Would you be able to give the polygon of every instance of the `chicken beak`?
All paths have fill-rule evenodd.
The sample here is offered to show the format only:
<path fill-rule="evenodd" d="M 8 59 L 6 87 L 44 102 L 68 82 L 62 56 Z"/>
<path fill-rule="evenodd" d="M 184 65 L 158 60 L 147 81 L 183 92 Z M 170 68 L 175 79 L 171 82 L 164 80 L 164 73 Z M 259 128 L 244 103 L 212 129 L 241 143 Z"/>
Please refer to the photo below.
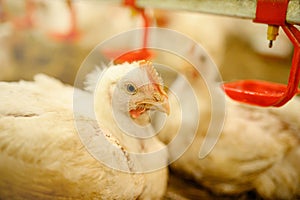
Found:
<path fill-rule="evenodd" d="M 170 114 L 170 107 L 169 103 L 168 98 L 164 96 L 164 97 L 161 101 L 157 102 L 154 102 L 152 105 L 152 109 L 165 113 L 168 115 Z"/>

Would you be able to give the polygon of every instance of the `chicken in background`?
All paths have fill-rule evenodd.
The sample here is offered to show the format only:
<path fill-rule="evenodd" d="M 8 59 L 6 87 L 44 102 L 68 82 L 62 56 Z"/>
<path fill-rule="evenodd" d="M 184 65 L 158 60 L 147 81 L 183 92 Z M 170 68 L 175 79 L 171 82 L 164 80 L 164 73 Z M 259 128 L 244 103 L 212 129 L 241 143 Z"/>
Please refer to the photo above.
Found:
<path fill-rule="evenodd" d="M 179 71 L 186 76 L 193 87 L 198 101 L 198 108 L 200 112 L 200 121 L 196 139 L 180 159 L 171 165 L 171 169 L 181 176 L 194 180 L 208 189 L 219 195 L 237 195 L 250 191 L 255 191 L 259 196 L 269 199 L 293 199 L 300 195 L 299 183 L 300 179 L 300 170 L 298 170 L 300 154 L 299 146 L 300 116 L 295 110 L 300 105 L 300 100 L 296 97 L 287 105 L 281 108 L 263 108 L 244 105 L 226 98 L 226 113 L 225 124 L 218 142 L 210 154 L 203 159 L 199 158 L 200 148 L 205 138 L 211 118 L 211 99 L 204 81 L 191 66 L 183 62 Z M 176 30 L 191 36 L 206 49 L 222 72 L 227 80 L 245 78 L 254 78 L 259 77 L 266 80 L 278 81 L 277 73 L 281 77 L 280 82 L 284 79 L 284 73 L 288 74 L 289 63 L 284 61 L 289 59 L 292 48 L 290 42 L 284 34 L 280 34 L 279 38 L 275 41 L 272 49 L 268 49 L 266 37 L 266 25 L 260 24 L 254 24 L 250 21 L 230 18 L 213 17 L 196 13 L 174 12 L 163 11 L 156 13 L 158 17 L 158 25 Z M 180 123 L 184 123 L 187 127 L 193 127 L 197 120 L 189 120 L 181 119 L 181 113 L 178 107 L 178 96 L 170 95 L 171 113 L 166 122 L 165 126 L 159 134 L 160 139 L 167 144 L 172 141 L 178 132 Z M 190 104 L 190 98 L 184 98 L 188 86 L 178 78 L 170 86 L 171 90 L 182 91 L 176 94 L 186 100 L 182 102 L 182 107 L 189 107 L 190 111 L 197 109 Z M 189 146 L 188 141 L 182 139 L 182 146 Z M 191 128 L 185 130 L 189 136 Z M 276 59 L 273 61 L 267 60 L 266 57 Z M 257 49 L 260 45 L 263 50 Z M 264 38 L 265 42 L 258 38 Z"/>
<path fill-rule="evenodd" d="M 226 114 L 225 123 L 220 136 L 211 152 L 203 159 L 199 158 L 200 148 L 204 141 L 211 118 L 211 110 L 213 105 L 207 88 L 201 77 L 194 75 L 193 70 L 185 70 L 189 81 L 193 88 L 197 98 L 200 115 L 200 119 L 199 126 L 196 137 L 192 144 L 184 154 L 176 161 L 171 165 L 171 169 L 179 176 L 194 180 L 212 192 L 219 195 L 238 195 L 250 191 L 255 191 L 260 196 L 267 199 L 296 199 L 300 194 L 300 172 L 299 168 L 300 162 L 300 114 L 297 110 L 300 105 L 300 101 L 299 97 L 295 97 L 286 105 L 280 108 L 264 108 L 246 105 L 236 102 L 226 98 Z M 175 79 L 171 87 L 177 87 L 177 97 L 173 95 L 169 95 L 169 99 L 171 111 L 170 115 L 166 122 L 164 127 L 159 133 L 159 138 L 167 145 L 178 133 L 178 129 L 184 123 L 189 127 L 194 125 L 197 120 L 187 120 L 181 119 L 181 112 L 180 107 L 177 102 L 179 98 L 178 95 L 183 95 L 183 101 L 181 106 L 189 106 L 191 111 L 198 108 L 191 107 L 190 104 L 190 98 L 184 98 L 185 92 L 188 86 L 179 79 Z M 182 140 L 182 146 L 189 146 L 186 140 Z M 190 129 L 186 129 L 186 134 L 189 134 Z M 156 124 L 162 119 L 157 118 Z"/>
<path fill-rule="evenodd" d="M 72 2 L 72 10 L 76 11 L 76 20 L 70 16 L 70 8 L 65 1 L 41 1 L 35 0 L 35 8 L 32 17 L 35 25 L 30 29 L 24 29 L 16 31 L 11 20 L 7 20 L 0 24 L 0 29 L 6 34 L 0 35 L 1 47 L 0 51 L 7 56 L 0 58 L 6 61 L 1 64 L 0 69 L 10 68 L 10 71 L 4 70 L 0 75 L 0 80 L 8 80 L 31 79 L 37 73 L 44 73 L 57 78 L 72 85 L 78 69 L 88 53 L 98 44 L 116 34 L 138 27 L 142 25 L 142 20 L 139 16 L 133 17 L 129 8 L 120 5 L 104 4 L 100 2 L 88 1 L 76 1 Z M 25 2 L 15 1 L 3 1 L 4 5 L 9 9 L 11 15 L 16 14 L 21 11 L 26 13 Z M 52 37 L 54 32 L 64 37 L 70 34 L 75 27 L 80 34 L 79 40 L 58 40 Z M 113 12 L 115 17 L 110 17 Z"/>
<path fill-rule="evenodd" d="M 16 1 L 8 3 L 3 0 L 0 2 L 1 10 L 1 14 L 3 21 L 7 20 L 12 22 L 16 30 L 29 29 L 34 28 L 37 24 L 36 25 L 37 19 L 37 14 L 42 7 L 48 6 L 50 2 L 38 0 L 30 0 L 20 1 L 18 2 Z M 75 10 L 73 5 L 72 0 L 66 0 L 63 2 L 67 5 L 69 16 L 69 30 L 65 33 L 53 33 L 49 35 L 57 40 L 66 41 L 76 41 L 79 37 L 79 30 L 77 30 L 76 10 Z M 19 11 L 13 11 L 21 8 L 19 7 L 23 7 L 23 16 L 20 16 Z M 17 17 L 13 16 L 17 14 Z M 9 7 L 13 7 L 9 9 Z"/>
<path fill-rule="evenodd" d="M 121 99 L 128 98 L 138 107 L 131 107 L 126 111 L 127 101 L 119 101 L 124 104 L 114 108 L 115 115 L 123 116 L 123 120 L 131 116 L 141 124 L 147 124 L 148 109 L 167 108 L 165 93 L 157 85 L 158 75 L 149 63 L 126 63 L 122 65 L 112 66 L 95 71 L 87 77 L 87 91 L 65 85 L 57 80 L 44 75 L 36 75 L 34 82 L 21 81 L 17 82 L 0 82 L 0 89 L 1 98 L 0 111 L 0 193 L 1 199 L 151 199 L 159 199 L 165 194 L 168 174 L 166 166 L 158 169 L 153 169 L 147 173 L 137 173 L 136 169 L 142 169 L 150 163 L 167 163 L 167 156 L 166 152 L 147 163 L 143 162 L 130 153 L 145 154 L 164 147 L 162 143 L 155 137 L 141 140 L 128 136 L 118 129 L 118 125 L 113 121 L 112 102 L 108 99 L 115 94 Z M 96 119 L 90 116 L 86 109 L 94 95 L 89 90 L 95 93 L 95 111 Z M 106 159 L 105 164 L 95 159 L 96 155 L 90 155 L 94 151 L 98 151 L 100 157 Z M 149 84 L 133 92 L 135 85 L 128 86 L 129 83 L 139 86 L 140 82 Z M 114 163 L 117 168 L 112 168 L 106 161 Z M 134 78 L 131 74 L 133 70 L 139 79 Z M 85 146 L 90 148 L 86 149 L 82 142 L 92 146 Z M 106 144 L 104 140 L 111 145 L 105 146 L 100 146 Z M 83 106 L 82 110 L 75 106 Z M 139 112 L 139 116 L 131 114 Z M 101 84 L 98 79 L 101 75 Z M 158 100 L 158 95 L 163 95 Z M 100 140 L 100 145 L 96 142 Z M 144 132 L 143 134 L 152 134 Z"/>
<path fill-rule="evenodd" d="M 140 16 L 133 17 L 130 9 L 120 5 L 100 2 L 88 1 L 69 1 L 69 5 L 64 1 L 50 1 L 28 0 L 35 3 L 34 12 L 30 15 L 34 22 L 34 28 L 27 30 L 22 30 L 17 32 L 12 28 L 11 21 L 7 20 L 0 25 L 6 34 L 1 50 L 7 55 L 4 64 L 0 66 L 2 68 L 10 67 L 12 72 L 4 72 L 0 75 L 1 80 L 6 80 L 31 79 L 34 74 L 42 72 L 58 78 L 68 83 L 72 84 L 77 70 L 87 54 L 93 48 L 98 44 L 113 35 L 142 26 L 143 22 Z M 206 49 L 211 56 L 218 67 L 224 69 L 225 74 L 240 68 L 246 68 L 246 74 L 255 73 L 250 70 L 255 68 L 251 67 L 240 66 L 240 63 L 231 62 L 228 57 L 228 52 L 232 51 L 232 45 L 238 44 L 242 41 L 246 41 L 250 43 L 249 49 L 255 44 L 256 46 L 267 47 L 265 43 L 258 42 L 255 38 L 258 37 L 265 38 L 265 30 L 266 26 L 259 24 L 254 25 L 248 20 L 242 20 L 220 16 L 216 16 L 205 14 L 179 11 L 153 10 L 152 15 L 158 27 L 166 27 L 185 34 L 195 40 Z M 287 55 L 291 51 L 290 44 L 286 45 L 284 34 L 280 34 L 273 47 L 270 51 L 273 54 L 279 53 L 283 55 Z M 80 38 L 75 41 L 58 41 L 51 37 L 52 32 L 64 35 L 72 35 L 73 32 L 80 32 Z M 12 14 L 23 7 L 18 4 L 24 3 L 22 12 L 26 12 L 25 3 L 17 1 L 3 1 L 4 7 L 12 8 Z M 241 40 L 228 41 L 233 37 L 240 38 Z M 264 69 L 263 65 L 254 70 L 260 71 Z M 245 53 L 250 54 L 254 54 L 253 50 Z M 278 51 L 274 48 L 279 48 L 282 50 Z M 173 61 L 166 58 L 168 62 Z M 59 68 L 56 66 L 64 66 Z"/>
<path fill-rule="evenodd" d="M 245 75 L 252 79 L 251 75 L 256 75 L 256 73 L 267 73 L 263 69 L 275 68 L 282 71 L 278 66 L 278 61 L 282 62 L 290 59 L 293 47 L 285 33 L 280 28 L 279 35 L 272 48 L 268 48 L 267 31 L 267 24 L 262 24 L 254 23 L 250 20 L 241 19 L 229 17 L 212 15 L 192 12 L 179 11 L 159 10 L 155 9 L 153 13 L 158 27 L 163 27 L 171 29 L 187 35 L 200 44 L 208 53 L 219 68 L 226 74 L 226 78 L 232 78 L 236 72 L 229 72 L 240 70 L 245 71 Z M 267 58 L 271 58 L 275 60 L 274 63 L 267 64 L 266 60 Z M 234 48 L 238 46 L 242 47 L 238 51 Z M 228 58 L 228 54 L 236 55 Z M 249 60 L 241 60 L 245 57 L 249 58 Z M 259 61 L 255 63 L 251 58 Z M 246 56 L 243 56 L 239 59 L 240 54 Z M 248 66 L 253 62 L 254 65 Z M 263 76 L 262 74 L 256 76 Z M 234 77 L 235 79 L 240 77 Z"/>

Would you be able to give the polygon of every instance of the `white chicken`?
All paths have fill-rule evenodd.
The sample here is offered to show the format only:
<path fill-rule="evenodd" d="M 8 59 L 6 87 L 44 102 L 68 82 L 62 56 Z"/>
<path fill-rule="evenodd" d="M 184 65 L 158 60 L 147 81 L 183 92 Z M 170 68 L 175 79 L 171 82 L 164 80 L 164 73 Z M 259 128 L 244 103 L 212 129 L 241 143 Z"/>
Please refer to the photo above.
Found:
<path fill-rule="evenodd" d="M 101 86 L 96 87 L 90 84 L 97 83 L 90 79 L 87 81 L 89 89 L 95 88 L 95 112 L 98 122 L 83 111 L 76 116 L 81 116 L 74 120 L 73 108 L 72 106 L 78 96 L 73 98 L 73 87 L 67 86 L 52 78 L 42 75 L 37 75 L 34 82 L 23 81 L 10 83 L 6 82 L 0 83 L 0 166 L 0 199 L 158 199 L 162 197 L 165 191 L 167 182 L 167 169 L 163 166 L 148 173 L 135 170 L 135 166 L 147 166 L 147 163 L 137 159 L 131 153 L 139 154 L 146 153 L 162 148 L 163 144 L 155 138 L 143 139 L 133 138 L 123 133 L 112 118 L 112 103 L 110 99 L 115 91 L 120 99 L 127 98 L 132 103 L 129 109 L 126 101 L 118 101 L 122 107 L 115 108 L 114 114 L 129 117 L 142 124 L 147 124 L 148 109 L 157 109 L 168 112 L 168 104 L 166 95 L 161 86 L 161 80 L 155 70 L 150 63 L 135 62 L 131 64 L 126 63 L 122 65 L 110 66 L 101 72 Z M 104 149 L 102 156 L 114 161 L 119 170 L 114 169 L 107 163 L 100 162 L 90 154 L 80 140 L 88 139 L 91 143 L 99 137 L 106 139 L 111 145 Z M 167 155 L 161 153 L 161 157 L 151 160 L 155 162 L 167 163 Z M 83 98 L 93 94 L 83 91 L 79 91 Z M 86 138 L 79 132 L 88 133 L 94 138 Z M 126 173 L 121 171 L 124 165 L 129 169 Z M 99 73 L 88 77 L 98 77 Z M 131 76 L 132 69 L 135 76 Z M 100 146 L 93 146 L 97 148 L 104 148 Z M 96 128 L 98 123 L 101 129 Z"/>
<path fill-rule="evenodd" d="M 268 199 L 293 199 L 300 195 L 300 113 L 298 109 L 300 106 L 300 101 L 297 96 L 286 105 L 280 108 L 264 108 L 246 105 L 226 99 L 226 114 L 225 123 L 217 143 L 211 152 L 205 158 L 201 159 L 199 157 L 200 148 L 205 138 L 210 120 L 211 114 L 209 101 L 209 97 L 199 91 L 205 90 L 204 84 L 198 76 L 189 82 L 193 85 L 197 97 L 200 110 L 200 122 L 196 137 L 192 144 L 184 154 L 176 161 L 170 167 L 179 174 L 183 175 L 196 181 L 210 190 L 220 195 L 234 195 L 249 191 L 255 191 L 262 197 Z M 159 135 L 160 139 L 167 144 L 176 136 L 181 123 L 185 123 L 193 125 L 196 121 L 180 119 L 180 110 L 174 96 L 170 95 L 169 100 L 171 108 L 171 112 L 169 117 Z M 181 88 L 182 92 L 177 93 L 177 95 L 182 95 L 188 86 L 183 82 L 177 82 L 181 79 L 176 79 L 173 86 Z M 188 106 L 191 98 L 185 98 L 182 106 Z M 190 107 L 190 111 L 197 109 L 194 107 Z M 189 144 L 180 144 L 188 147 Z M 182 139 L 182 143 L 187 142 Z M 188 129 L 186 134 L 189 134 Z"/>

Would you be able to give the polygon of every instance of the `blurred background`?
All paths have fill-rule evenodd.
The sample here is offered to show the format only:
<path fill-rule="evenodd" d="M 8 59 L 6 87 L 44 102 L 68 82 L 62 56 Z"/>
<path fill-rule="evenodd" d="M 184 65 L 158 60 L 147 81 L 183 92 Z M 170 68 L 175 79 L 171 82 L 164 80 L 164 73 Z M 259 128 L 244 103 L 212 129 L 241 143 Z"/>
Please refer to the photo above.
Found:
<path fill-rule="evenodd" d="M 121 32 L 142 26 L 143 22 L 140 16 L 129 8 L 121 5 L 92 0 L 67 1 L 63 0 L 0 0 L 0 81 L 31 80 L 36 73 L 44 73 L 57 78 L 66 83 L 73 84 L 78 69 L 91 50 L 101 42 Z M 153 26 L 169 28 L 185 34 L 195 40 L 205 48 L 218 67 L 224 81 L 243 79 L 259 79 L 285 83 L 287 82 L 293 50 L 292 44 L 281 30 L 272 48 L 268 48 L 268 42 L 266 38 L 267 25 L 254 23 L 250 20 L 225 17 L 184 11 L 147 9 L 147 14 L 151 17 Z M 168 193 L 166 198 L 177 199 L 213 198 L 211 193 L 190 181 L 183 180 L 171 175 Z M 252 194 L 247 194 L 236 198 L 240 199 L 250 199 L 254 198 Z M 218 199 L 227 199 L 227 197 L 218 197 Z"/>
<path fill-rule="evenodd" d="M 21 79 L 31 80 L 36 73 L 45 73 L 55 77 L 69 84 L 73 84 L 77 70 L 87 55 L 96 45 L 118 33 L 142 26 L 143 22 L 139 14 L 134 14 L 130 8 L 118 4 L 92 0 L 87 1 L 43 0 L 0 0 L 0 81 L 13 81 Z M 219 68 L 224 80 L 249 79 L 260 79 L 286 83 L 288 76 L 292 54 L 292 45 L 281 30 L 272 48 L 268 48 L 268 42 L 266 38 L 266 32 L 267 26 L 263 24 L 256 24 L 249 20 L 181 11 L 176 11 L 147 9 L 147 13 L 152 19 L 152 25 L 169 28 L 183 33 L 195 40 L 206 49 Z"/>

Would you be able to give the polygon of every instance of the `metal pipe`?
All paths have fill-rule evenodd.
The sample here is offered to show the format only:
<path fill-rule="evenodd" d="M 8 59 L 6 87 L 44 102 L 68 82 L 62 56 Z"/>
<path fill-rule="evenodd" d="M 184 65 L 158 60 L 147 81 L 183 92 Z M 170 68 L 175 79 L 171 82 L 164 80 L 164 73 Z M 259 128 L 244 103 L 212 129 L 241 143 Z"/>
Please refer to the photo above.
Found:
<path fill-rule="evenodd" d="M 256 11 L 256 0 L 162 0 L 136 0 L 136 5 L 140 7 L 149 8 L 157 8 L 171 10 L 184 10 L 188 11 L 205 13 L 219 15 L 234 17 L 249 19 L 254 19 Z M 287 15 L 286 19 L 288 23 L 300 25 L 300 0 L 290 0 L 288 7 Z M 102 2 L 121 3 L 123 0 L 101 0 Z"/>

